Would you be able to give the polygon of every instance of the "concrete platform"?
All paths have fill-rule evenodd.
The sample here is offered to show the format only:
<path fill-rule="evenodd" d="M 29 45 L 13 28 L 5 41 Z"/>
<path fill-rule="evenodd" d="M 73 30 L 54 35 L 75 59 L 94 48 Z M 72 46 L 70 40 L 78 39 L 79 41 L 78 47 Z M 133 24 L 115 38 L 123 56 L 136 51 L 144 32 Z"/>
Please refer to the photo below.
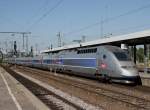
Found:
<path fill-rule="evenodd" d="M 10 75 L 1 67 L 0 68 L 0 110 L 49 110 L 49 108 L 38 99 L 29 91 L 22 85 Z"/>
<path fill-rule="evenodd" d="M 146 86 L 150 87 L 150 73 L 147 73 L 141 72 L 139 73 L 142 80 L 142 84 L 145 86 Z"/>

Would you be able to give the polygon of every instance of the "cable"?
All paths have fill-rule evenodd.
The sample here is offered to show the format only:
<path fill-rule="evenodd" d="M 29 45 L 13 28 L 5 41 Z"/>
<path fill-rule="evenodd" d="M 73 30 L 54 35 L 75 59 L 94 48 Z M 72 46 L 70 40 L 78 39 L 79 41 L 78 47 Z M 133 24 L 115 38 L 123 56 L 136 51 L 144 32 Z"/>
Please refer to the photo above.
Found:
<path fill-rule="evenodd" d="M 31 20 L 31 19 L 32 19 L 38 16 L 40 11 L 44 10 L 42 11 L 44 11 L 49 3 L 49 0 L 46 0 L 40 8 L 38 8 L 36 13 L 34 13 L 30 19 L 30 20 L 29 20 L 25 23 L 29 24 Z"/>
<path fill-rule="evenodd" d="M 30 26 L 28 30 L 30 30 L 33 26 L 37 24 L 50 13 L 60 5 L 63 1 L 64 0 L 59 0 L 54 6 L 45 13 L 35 22 Z"/>
<path fill-rule="evenodd" d="M 83 31 L 96 26 L 100 24 L 115 20 L 121 17 L 129 15 L 140 11 L 147 8 L 150 8 L 150 4 L 146 5 L 145 5 L 136 9 L 132 10 L 122 14 L 115 16 L 109 18 L 95 23 L 93 24 L 91 24 L 85 27 L 83 27 L 77 30 L 71 31 L 67 33 L 65 33 L 65 36 L 76 33 Z"/>
<path fill-rule="evenodd" d="M 143 6 L 133 10 L 127 12 L 119 15 L 117 16 L 111 17 L 103 21 L 104 22 L 111 21 L 119 18 L 125 16 L 135 13 L 147 8 L 150 8 L 150 4 Z"/>
<path fill-rule="evenodd" d="M 101 24 L 101 22 L 98 22 L 87 26 L 74 31 L 70 31 L 70 32 L 64 34 L 65 36 L 76 33 L 86 30 L 97 25 Z"/>
<path fill-rule="evenodd" d="M 143 25 L 131 26 L 133 27 L 124 28 L 116 30 L 114 31 L 119 32 L 117 31 L 125 32 L 132 29 L 132 30 L 136 30 L 140 28 L 144 28 L 148 26 L 150 26 L 150 24 L 141 24 Z"/>

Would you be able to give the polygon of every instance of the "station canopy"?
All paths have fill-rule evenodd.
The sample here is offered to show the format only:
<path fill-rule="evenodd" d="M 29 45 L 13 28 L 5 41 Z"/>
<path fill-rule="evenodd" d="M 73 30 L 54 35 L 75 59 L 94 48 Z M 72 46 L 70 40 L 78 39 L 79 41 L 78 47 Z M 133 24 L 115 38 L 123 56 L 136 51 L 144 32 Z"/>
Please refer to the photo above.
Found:
<path fill-rule="evenodd" d="M 96 40 L 91 41 L 78 44 L 67 45 L 60 47 L 55 48 L 42 51 L 44 53 L 46 53 L 54 51 L 58 51 L 67 49 L 76 48 L 86 47 L 90 47 L 98 45 L 109 45 L 120 46 L 122 44 L 127 44 L 128 46 L 139 45 L 146 44 L 150 44 L 150 30 L 144 30 L 146 31 L 142 31 L 128 34 L 116 36 L 109 37 Z"/>

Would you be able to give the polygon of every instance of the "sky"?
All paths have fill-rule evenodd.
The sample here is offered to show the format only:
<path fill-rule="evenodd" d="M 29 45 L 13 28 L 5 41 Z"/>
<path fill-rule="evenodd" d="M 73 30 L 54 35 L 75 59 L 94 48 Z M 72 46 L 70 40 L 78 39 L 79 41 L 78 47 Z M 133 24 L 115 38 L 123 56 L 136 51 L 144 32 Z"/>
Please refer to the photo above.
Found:
<path fill-rule="evenodd" d="M 28 35 L 29 47 L 33 45 L 33 49 L 37 48 L 41 50 L 47 49 L 52 43 L 53 47 L 58 47 L 58 39 L 57 35 L 60 31 L 63 44 L 72 44 L 74 40 L 81 40 L 82 36 L 86 36 L 86 41 L 97 40 L 95 39 L 100 39 L 106 36 L 114 36 L 150 29 L 150 0 L 0 0 L 0 32 L 32 32 Z M 17 41 L 18 49 L 22 50 L 22 34 L 4 34 L 0 33 L 0 47 L 5 49 L 6 48 L 11 48 L 13 41 Z"/>

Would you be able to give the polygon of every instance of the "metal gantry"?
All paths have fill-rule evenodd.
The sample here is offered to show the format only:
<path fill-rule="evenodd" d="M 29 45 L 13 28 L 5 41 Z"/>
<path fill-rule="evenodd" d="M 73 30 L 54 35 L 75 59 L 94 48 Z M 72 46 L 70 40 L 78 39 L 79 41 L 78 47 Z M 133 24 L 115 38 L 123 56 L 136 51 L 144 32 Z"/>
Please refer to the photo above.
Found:
<path fill-rule="evenodd" d="M 21 34 L 23 38 L 23 51 L 25 48 L 25 37 L 26 37 L 26 51 L 28 51 L 28 38 L 27 34 L 31 34 L 31 32 L 0 32 L 0 33 L 7 34 Z M 26 36 L 25 36 L 25 35 L 26 35 Z"/>

